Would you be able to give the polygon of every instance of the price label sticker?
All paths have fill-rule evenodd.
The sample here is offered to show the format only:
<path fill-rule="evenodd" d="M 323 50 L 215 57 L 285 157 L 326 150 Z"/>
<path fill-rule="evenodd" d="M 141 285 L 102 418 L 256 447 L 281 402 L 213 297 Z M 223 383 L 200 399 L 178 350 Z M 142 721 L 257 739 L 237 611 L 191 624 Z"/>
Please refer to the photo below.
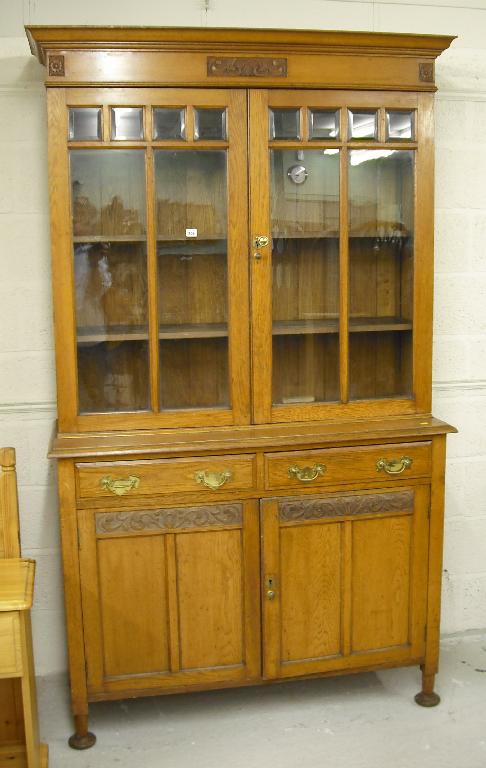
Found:
<path fill-rule="evenodd" d="M 198 234 L 198 230 L 195 228 L 186 228 L 185 232 L 187 238 L 197 238 Z"/>

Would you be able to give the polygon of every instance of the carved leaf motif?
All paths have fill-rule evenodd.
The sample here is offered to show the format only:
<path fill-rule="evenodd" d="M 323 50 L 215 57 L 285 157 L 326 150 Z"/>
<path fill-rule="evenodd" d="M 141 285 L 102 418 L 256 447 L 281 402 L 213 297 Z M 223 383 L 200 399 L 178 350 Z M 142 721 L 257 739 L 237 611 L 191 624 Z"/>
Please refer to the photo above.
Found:
<path fill-rule="evenodd" d="M 398 492 L 334 497 L 335 498 L 321 497 L 282 499 L 279 503 L 279 517 L 282 522 L 299 520 L 320 519 L 330 517 L 340 517 L 345 516 L 413 511 L 414 494 L 412 490 Z"/>
<path fill-rule="evenodd" d="M 434 64 L 429 62 L 419 63 L 419 77 L 420 81 L 425 82 L 434 82 Z"/>
<path fill-rule="evenodd" d="M 65 60 L 63 55 L 50 55 L 48 63 L 48 71 L 50 76 L 65 76 Z"/>
<path fill-rule="evenodd" d="M 208 76 L 261 77 L 287 77 L 287 58 L 281 58 L 255 57 L 254 58 L 242 57 L 215 57 L 209 56 L 207 59 L 207 72 Z"/>
<path fill-rule="evenodd" d="M 227 525 L 238 525 L 242 523 L 242 504 L 227 504 L 223 505 L 200 506 L 187 508 L 171 508 L 167 509 L 96 513 L 96 532 L 100 534 L 119 532 L 136 532 L 146 530 L 198 528 Z"/>

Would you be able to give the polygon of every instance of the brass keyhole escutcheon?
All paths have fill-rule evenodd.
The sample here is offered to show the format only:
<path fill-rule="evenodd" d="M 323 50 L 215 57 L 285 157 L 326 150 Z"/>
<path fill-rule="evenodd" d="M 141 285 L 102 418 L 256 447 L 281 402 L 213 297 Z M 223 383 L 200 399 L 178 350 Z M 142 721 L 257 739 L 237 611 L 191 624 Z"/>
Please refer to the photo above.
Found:
<path fill-rule="evenodd" d="M 268 236 L 264 235 L 256 235 L 253 241 L 253 244 L 256 249 L 261 249 L 262 248 L 267 247 L 270 241 Z M 254 253 L 255 260 L 261 260 L 262 256 L 259 250 Z"/>
<path fill-rule="evenodd" d="M 265 579 L 266 594 L 266 598 L 270 601 L 274 600 L 276 596 L 276 591 L 275 578 L 272 576 L 267 576 Z"/>

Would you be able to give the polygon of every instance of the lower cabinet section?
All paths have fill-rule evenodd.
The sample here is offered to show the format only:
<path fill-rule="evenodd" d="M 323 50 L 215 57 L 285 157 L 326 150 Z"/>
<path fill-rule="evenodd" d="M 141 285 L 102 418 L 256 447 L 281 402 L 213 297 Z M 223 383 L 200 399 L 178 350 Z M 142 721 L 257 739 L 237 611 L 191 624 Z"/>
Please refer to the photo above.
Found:
<path fill-rule="evenodd" d="M 80 563 L 89 695 L 159 690 L 294 677 L 420 659 L 424 656 L 427 590 L 429 485 L 409 487 L 309 496 L 240 502 L 234 501 L 202 506 L 113 512 L 87 511 L 80 513 Z"/>
<path fill-rule="evenodd" d="M 82 593 L 89 692 L 174 687 L 256 679 L 260 676 L 260 618 L 258 505 L 256 501 L 223 503 L 216 505 L 141 511 L 97 512 L 84 515 L 80 527 Z"/>

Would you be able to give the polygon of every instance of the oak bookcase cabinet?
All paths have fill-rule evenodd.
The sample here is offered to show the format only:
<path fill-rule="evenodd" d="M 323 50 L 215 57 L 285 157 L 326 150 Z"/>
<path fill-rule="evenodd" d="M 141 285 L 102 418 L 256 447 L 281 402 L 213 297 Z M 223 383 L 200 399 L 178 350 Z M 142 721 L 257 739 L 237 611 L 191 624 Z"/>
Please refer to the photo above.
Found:
<path fill-rule="evenodd" d="M 29 27 L 31 48 L 47 69 L 50 180 L 59 418 L 51 455 L 59 461 L 59 485 L 72 699 L 76 728 L 70 745 L 81 749 L 95 742 L 88 730 L 88 703 L 100 700 L 275 681 L 404 665 L 421 665 L 423 679 L 418 704 L 436 705 L 444 480 L 445 436 L 454 429 L 430 416 L 433 261 L 433 103 L 435 58 L 451 43 L 451 37 L 277 30 Z"/>

